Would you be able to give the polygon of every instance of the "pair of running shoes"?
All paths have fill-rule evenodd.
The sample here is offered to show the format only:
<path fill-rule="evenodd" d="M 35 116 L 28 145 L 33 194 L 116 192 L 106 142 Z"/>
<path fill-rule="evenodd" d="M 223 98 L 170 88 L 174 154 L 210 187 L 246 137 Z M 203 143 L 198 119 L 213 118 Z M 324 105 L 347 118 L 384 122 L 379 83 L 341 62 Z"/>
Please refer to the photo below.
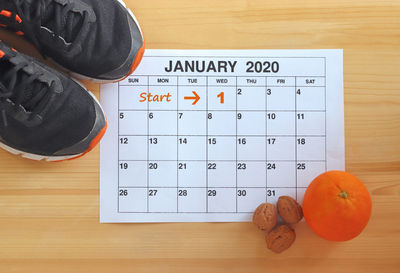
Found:
<path fill-rule="evenodd" d="M 17 51 L 0 40 L 0 147 L 12 153 L 34 160 L 61 161 L 81 157 L 97 145 L 106 131 L 107 124 L 105 115 L 99 103 L 93 95 L 71 77 L 79 79 L 88 79 L 101 83 L 120 81 L 132 73 L 140 62 L 144 52 L 144 39 L 140 28 L 132 12 L 119 0 L 0 0 L 0 28 L 4 28 L 24 37 L 36 46 L 41 55 L 50 59 L 70 73 L 70 78 L 35 59 Z"/>

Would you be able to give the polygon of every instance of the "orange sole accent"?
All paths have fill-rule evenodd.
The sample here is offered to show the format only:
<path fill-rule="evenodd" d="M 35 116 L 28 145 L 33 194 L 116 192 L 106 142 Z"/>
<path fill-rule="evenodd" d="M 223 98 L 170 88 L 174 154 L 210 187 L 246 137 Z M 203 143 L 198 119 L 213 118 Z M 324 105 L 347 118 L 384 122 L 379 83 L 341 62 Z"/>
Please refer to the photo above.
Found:
<path fill-rule="evenodd" d="M 16 15 L 16 20 L 18 23 L 22 23 L 22 20 L 19 15 Z"/>
<path fill-rule="evenodd" d="M 5 54 L 1 49 L 0 52 L 0 58 L 3 58 Z"/>
<path fill-rule="evenodd" d="M 92 141 L 89 146 L 88 150 L 87 150 L 82 154 L 73 158 L 68 159 L 64 160 L 56 161 L 51 161 L 54 162 L 61 162 L 68 161 L 80 158 L 82 157 L 91 151 L 96 147 L 103 137 L 107 129 L 107 120 L 106 123 L 104 127 L 99 133 Z"/>
<path fill-rule="evenodd" d="M 135 59 L 127 76 L 120 80 L 116 81 L 117 82 L 124 80 L 132 74 L 137 68 L 141 62 L 142 59 L 145 51 L 145 42 L 143 39 L 143 46 L 139 49 Z"/>
<path fill-rule="evenodd" d="M 10 18 L 11 18 L 12 14 L 12 12 L 7 10 L 1 10 L 0 13 L 0 15 Z M 22 23 L 22 20 L 18 14 L 16 14 L 15 19 L 18 23 Z"/>
<path fill-rule="evenodd" d="M 12 12 L 11 12 L 7 10 L 2 10 L 0 13 L 0 15 L 2 15 L 9 18 L 12 16 Z"/>

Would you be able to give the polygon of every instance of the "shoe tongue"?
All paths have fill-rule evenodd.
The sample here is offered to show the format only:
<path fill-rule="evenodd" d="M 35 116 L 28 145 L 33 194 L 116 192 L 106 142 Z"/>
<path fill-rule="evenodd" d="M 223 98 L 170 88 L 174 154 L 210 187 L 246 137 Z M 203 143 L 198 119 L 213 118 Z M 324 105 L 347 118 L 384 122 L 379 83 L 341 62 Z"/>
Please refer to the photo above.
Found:
<path fill-rule="evenodd" d="M 60 4 L 53 1 L 46 6 L 46 10 L 42 18 L 42 25 L 52 31 L 55 31 L 56 27 L 55 26 L 59 21 L 62 23 L 59 27 L 60 33 L 58 33 L 66 42 L 70 43 L 74 41 L 79 32 L 83 22 L 83 19 L 80 13 L 74 12 L 70 9 L 60 21 L 57 17 L 57 11 L 62 12 L 63 6 Z M 72 24 L 72 32 L 68 38 L 67 36 L 67 28 L 71 28 Z"/>
<path fill-rule="evenodd" d="M 23 98 L 21 104 L 27 111 L 31 111 L 34 110 L 27 107 L 26 106 L 31 99 L 32 99 L 34 95 L 46 86 L 45 84 L 37 80 L 35 80 L 31 85 L 23 87 L 25 88 L 23 92 Z M 3 76 L 6 72 L 13 68 L 12 64 L 8 62 L 0 62 L 0 81 L 4 86 L 8 87 L 10 79 L 6 81 Z M 20 83 L 26 80 L 31 75 L 29 75 L 25 72 L 23 70 L 19 70 L 17 73 L 16 86 Z M 10 100 L 14 102 L 16 101 L 18 92 L 14 92 L 12 96 L 11 95 Z M 12 91 L 14 90 L 9 90 Z"/>

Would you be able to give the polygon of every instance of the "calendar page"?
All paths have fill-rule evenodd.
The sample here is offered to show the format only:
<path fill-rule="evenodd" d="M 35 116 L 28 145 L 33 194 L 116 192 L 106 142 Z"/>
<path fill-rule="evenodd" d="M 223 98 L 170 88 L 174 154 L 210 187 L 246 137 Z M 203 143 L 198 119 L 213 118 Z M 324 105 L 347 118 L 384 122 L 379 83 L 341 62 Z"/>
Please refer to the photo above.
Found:
<path fill-rule="evenodd" d="M 137 71 L 122 82 L 101 86 L 101 100 L 108 119 L 108 130 L 101 144 L 100 195 L 100 222 L 221 222 L 250 221 L 255 208 L 263 202 L 275 203 L 280 195 L 289 195 L 301 202 L 306 188 L 315 177 L 328 170 L 344 170 L 343 50 L 147 50 L 142 62 Z"/>

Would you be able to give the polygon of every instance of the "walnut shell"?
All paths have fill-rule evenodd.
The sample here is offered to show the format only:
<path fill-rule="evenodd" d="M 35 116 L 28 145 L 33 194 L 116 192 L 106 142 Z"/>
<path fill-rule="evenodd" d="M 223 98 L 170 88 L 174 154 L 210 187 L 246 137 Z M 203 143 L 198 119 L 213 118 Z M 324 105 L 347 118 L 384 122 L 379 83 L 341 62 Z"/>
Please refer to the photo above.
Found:
<path fill-rule="evenodd" d="M 303 214 L 301 206 L 300 206 L 296 200 L 291 197 L 287 196 L 280 196 L 278 200 L 277 205 L 278 211 L 282 219 L 288 224 L 293 224 L 297 223 L 303 218 Z"/>
<path fill-rule="evenodd" d="M 281 225 L 272 230 L 267 236 L 266 234 L 266 239 L 267 247 L 271 250 L 276 253 L 280 253 L 289 248 L 294 242 L 296 238 L 296 236 L 295 231 L 287 225 Z"/>
<path fill-rule="evenodd" d="M 259 206 L 258 207 L 254 213 L 253 218 L 253 223 L 260 229 L 266 232 L 268 232 L 272 230 L 275 226 L 277 222 L 277 212 L 276 207 L 272 204 L 268 203 L 264 203 Z"/>

